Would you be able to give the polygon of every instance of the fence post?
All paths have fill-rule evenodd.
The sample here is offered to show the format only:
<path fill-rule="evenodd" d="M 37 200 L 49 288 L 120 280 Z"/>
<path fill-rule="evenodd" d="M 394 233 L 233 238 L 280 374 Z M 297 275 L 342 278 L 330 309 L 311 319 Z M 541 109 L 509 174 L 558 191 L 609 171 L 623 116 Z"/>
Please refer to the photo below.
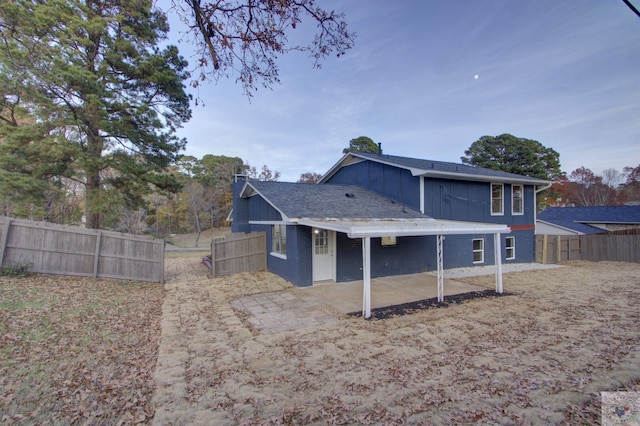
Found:
<path fill-rule="evenodd" d="M 40 229 L 42 230 L 41 239 L 41 244 L 39 254 L 38 266 L 36 268 L 36 272 L 42 272 L 43 266 L 43 262 L 45 250 L 45 243 L 47 232 L 44 221 L 40 222 L 36 222 L 36 226 Z"/>
<path fill-rule="evenodd" d="M 546 264 L 547 262 L 547 234 L 544 234 L 543 236 L 542 251 L 542 264 Z"/>
<path fill-rule="evenodd" d="M 211 277 L 214 278 L 216 277 L 216 239 L 212 237 L 211 242 Z"/>
<path fill-rule="evenodd" d="M 96 236 L 96 241 L 94 258 L 93 277 L 97 279 L 100 250 L 102 231 L 98 231 L 98 232 Z"/>
<path fill-rule="evenodd" d="M 3 266 L 4 259 L 4 255 L 8 239 L 8 236 L 11 224 L 11 219 L 7 217 L 4 225 L 2 243 L 0 246 L 0 267 Z"/>
<path fill-rule="evenodd" d="M 562 262 L 562 237 L 563 236 L 559 235 L 557 237 L 557 258 L 556 263 L 558 264 Z"/>
<path fill-rule="evenodd" d="M 160 250 L 160 284 L 164 285 L 164 274 L 165 266 L 164 262 L 165 254 L 165 248 L 166 244 L 164 239 L 163 239 L 158 243 L 162 245 L 161 249 Z"/>

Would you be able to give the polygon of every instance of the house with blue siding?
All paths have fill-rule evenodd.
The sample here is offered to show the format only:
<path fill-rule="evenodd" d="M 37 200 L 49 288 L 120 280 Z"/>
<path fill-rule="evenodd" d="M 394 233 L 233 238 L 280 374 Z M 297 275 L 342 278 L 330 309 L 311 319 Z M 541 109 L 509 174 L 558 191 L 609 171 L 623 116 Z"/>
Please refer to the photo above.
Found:
<path fill-rule="evenodd" d="M 460 164 L 380 154 L 353 152 L 345 154 L 316 184 L 253 181 L 238 178 L 234 184 L 232 232 L 265 231 L 268 243 L 268 269 L 298 286 L 309 286 L 322 281 L 342 282 L 360 280 L 376 277 L 432 271 L 438 271 L 439 281 L 443 270 L 451 268 L 496 265 L 497 289 L 501 289 L 501 266 L 503 262 L 530 263 L 534 261 L 534 235 L 536 216 L 536 192 L 548 187 L 551 182 L 508 173 Z"/>

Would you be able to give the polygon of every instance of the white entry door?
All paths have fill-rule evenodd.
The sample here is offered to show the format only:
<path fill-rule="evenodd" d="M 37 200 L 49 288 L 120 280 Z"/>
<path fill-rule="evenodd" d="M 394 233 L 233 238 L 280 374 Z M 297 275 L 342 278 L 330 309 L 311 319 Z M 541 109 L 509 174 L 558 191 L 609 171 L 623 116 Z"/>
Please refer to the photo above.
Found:
<path fill-rule="evenodd" d="M 313 281 L 335 280 L 334 270 L 335 270 L 334 254 L 335 250 L 335 232 L 322 229 L 314 228 L 312 237 L 313 241 L 313 259 L 312 263 L 313 273 Z"/>

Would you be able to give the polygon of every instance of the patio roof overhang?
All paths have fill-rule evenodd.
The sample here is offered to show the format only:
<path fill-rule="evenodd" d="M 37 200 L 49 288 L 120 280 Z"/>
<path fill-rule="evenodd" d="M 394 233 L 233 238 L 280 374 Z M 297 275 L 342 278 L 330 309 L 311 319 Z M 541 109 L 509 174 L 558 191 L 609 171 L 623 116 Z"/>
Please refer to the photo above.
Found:
<path fill-rule="evenodd" d="M 484 234 L 495 234 L 510 233 L 510 229 L 507 225 L 443 220 L 430 218 L 418 219 L 362 219 L 301 218 L 291 220 L 302 225 L 330 230 L 346 234 L 351 239 L 368 237 L 407 236 Z"/>
<path fill-rule="evenodd" d="M 494 234 L 494 245 L 496 285 L 496 293 L 503 293 L 501 247 L 500 234 L 512 231 L 507 225 L 441 220 L 431 218 L 417 219 L 338 219 L 298 218 L 291 221 L 297 224 L 334 231 L 346 234 L 350 239 L 362 238 L 363 270 L 363 318 L 371 318 L 371 238 L 390 236 L 421 236 L 436 235 L 437 251 L 438 301 L 442 302 L 444 297 L 443 240 L 444 235 Z"/>

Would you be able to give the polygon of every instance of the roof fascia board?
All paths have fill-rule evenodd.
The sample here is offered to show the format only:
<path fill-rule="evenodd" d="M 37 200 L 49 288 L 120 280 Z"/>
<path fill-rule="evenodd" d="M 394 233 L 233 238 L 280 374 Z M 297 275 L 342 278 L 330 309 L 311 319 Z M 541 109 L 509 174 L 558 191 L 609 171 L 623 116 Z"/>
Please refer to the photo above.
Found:
<path fill-rule="evenodd" d="M 478 175 L 455 172 L 444 172 L 427 170 L 423 170 L 420 175 L 425 177 L 442 178 L 447 178 L 457 180 L 472 180 L 486 182 L 513 183 L 519 183 L 533 185 L 545 185 L 550 182 L 547 181 L 524 177 L 520 178 L 516 177 L 506 177 L 483 175 Z"/>
<path fill-rule="evenodd" d="M 559 229 L 566 231 L 575 233 L 578 235 L 583 235 L 585 234 L 579 231 L 550 222 L 538 219 L 536 219 L 536 221 L 551 227 Z"/>
<path fill-rule="evenodd" d="M 329 179 L 341 168 L 346 165 L 345 162 L 349 157 L 353 157 L 353 153 L 349 152 L 345 154 L 327 171 L 317 183 L 317 184 L 321 184 L 325 183 Z"/>
<path fill-rule="evenodd" d="M 391 222 L 373 221 L 359 224 L 353 221 L 330 221 L 308 219 L 302 218 L 295 221 L 302 225 L 330 230 L 345 233 L 350 238 L 397 236 L 453 235 L 486 234 L 499 234 L 512 232 L 507 225 L 492 225 L 468 222 L 442 221 L 444 220 Z"/>
<path fill-rule="evenodd" d="M 290 221 L 286 214 L 283 212 L 273 203 L 259 191 L 248 181 L 247 181 L 240 194 L 240 197 L 245 198 L 251 196 L 258 195 L 264 200 L 280 214 L 283 221 Z M 254 193 L 252 194 L 245 195 L 245 191 L 249 186 Z"/>
<path fill-rule="evenodd" d="M 247 223 L 254 225 L 294 225 L 298 224 L 294 221 L 288 220 L 274 221 L 250 221 Z"/>
<path fill-rule="evenodd" d="M 397 164 L 391 161 L 385 161 L 384 157 L 378 155 L 378 158 L 358 155 L 357 153 L 353 153 L 353 155 L 364 160 L 368 160 L 377 162 L 383 164 L 407 170 L 411 172 L 412 176 L 419 176 L 423 174 L 427 170 L 417 168 L 413 168 Z"/>
<path fill-rule="evenodd" d="M 347 233 L 347 229 L 342 222 L 334 221 L 322 221 L 307 219 L 296 219 L 293 221 L 297 224 L 307 226 L 314 228 L 318 228 L 343 233 Z"/>
<path fill-rule="evenodd" d="M 585 225 L 596 224 L 600 224 L 627 225 L 636 225 L 640 224 L 640 222 L 634 222 L 612 221 L 607 221 L 601 220 L 603 221 L 587 220 L 576 220 L 574 221 Z"/>

